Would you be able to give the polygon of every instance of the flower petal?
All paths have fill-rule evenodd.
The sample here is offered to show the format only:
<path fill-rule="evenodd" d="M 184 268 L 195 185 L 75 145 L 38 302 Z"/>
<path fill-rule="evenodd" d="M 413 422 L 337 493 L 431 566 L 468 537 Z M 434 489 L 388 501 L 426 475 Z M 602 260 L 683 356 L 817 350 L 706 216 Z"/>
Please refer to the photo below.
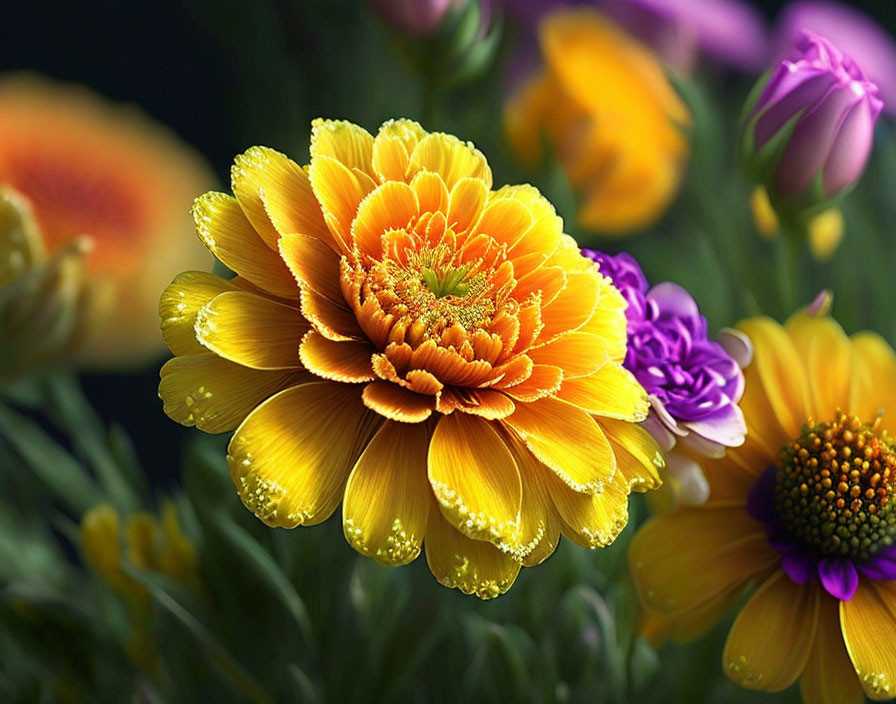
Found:
<path fill-rule="evenodd" d="M 377 413 L 392 420 L 408 423 L 418 423 L 424 421 L 431 415 L 435 402 L 432 396 L 419 394 L 404 388 L 392 382 L 378 380 L 365 385 L 363 393 L 363 401 L 366 406 Z"/>
<path fill-rule="evenodd" d="M 267 147 L 256 146 L 251 148 L 236 158 L 231 170 L 232 189 L 243 211 L 253 227 L 270 248 L 276 250 L 279 237 L 285 234 L 300 233 L 332 242 L 332 238 L 324 222 L 320 206 L 315 198 L 306 172 L 287 156 Z"/>
<path fill-rule="evenodd" d="M 389 181 L 383 184 L 367 195 L 361 203 L 351 227 L 353 245 L 363 254 L 379 259 L 383 254 L 382 238 L 385 233 L 391 230 L 399 230 L 408 229 L 413 219 L 418 215 L 419 205 L 416 194 L 410 186 L 402 182 Z"/>
<path fill-rule="evenodd" d="M 360 387 L 330 382 L 313 382 L 291 388 L 272 397 L 252 412 L 238 428 L 228 447 L 228 461 L 232 478 L 242 501 L 250 511 L 270 526 L 291 528 L 300 525 L 314 525 L 327 519 L 339 504 L 350 471 L 376 428 L 377 420 L 360 403 Z"/>
<path fill-rule="evenodd" d="M 774 566 L 780 557 L 768 543 L 763 527 L 748 515 L 743 504 L 737 506 L 732 502 L 710 502 L 698 508 L 681 509 L 672 514 L 656 517 L 644 525 L 634 537 L 629 549 L 631 571 L 639 596 L 647 608 L 665 616 L 686 616 L 720 594 L 730 594 L 733 603 L 739 590 Z"/>
<path fill-rule="evenodd" d="M 548 397 L 533 402 L 517 404 L 516 411 L 502 422 L 516 432 L 526 446 L 537 458 L 551 469 L 569 486 L 576 491 L 587 493 L 595 493 L 601 490 L 605 482 L 611 478 L 616 470 L 616 461 L 609 442 L 595 421 L 587 413 L 564 401 Z"/>
<path fill-rule="evenodd" d="M 332 341 L 322 336 L 315 330 L 310 330 L 303 336 L 299 350 L 299 357 L 303 366 L 309 371 L 323 378 L 346 383 L 356 383 L 371 381 L 375 378 L 372 368 L 371 358 L 375 351 L 369 343 L 350 341 Z"/>
<path fill-rule="evenodd" d="M 313 158 L 309 167 L 309 175 L 315 196 L 321 206 L 325 222 L 333 235 L 340 252 L 346 255 L 351 249 L 351 226 L 362 200 L 373 188 L 373 184 L 365 182 L 338 160 L 325 156 L 318 156 Z"/>
<path fill-rule="evenodd" d="M 474 594 L 482 599 L 494 598 L 506 592 L 513 584 L 520 570 L 520 563 L 503 553 L 487 541 L 472 540 L 455 529 L 442 515 L 438 509 L 434 508 L 430 512 L 425 541 L 426 559 L 432 573 L 440 583 L 447 587 L 460 589 L 464 594 Z"/>
<path fill-rule="evenodd" d="M 421 170 L 433 171 L 441 175 L 450 192 L 458 181 L 465 177 L 471 177 L 482 181 L 488 191 L 492 187 L 492 174 L 485 157 L 471 143 L 464 143 L 452 135 L 437 133 L 432 133 L 422 138 L 417 144 L 411 156 L 410 164 L 411 174 Z"/>
<path fill-rule="evenodd" d="M 335 159 L 349 169 L 356 169 L 373 176 L 372 161 L 374 138 L 364 129 L 348 121 L 317 118 L 312 123 L 311 143 L 309 149 L 311 157 L 324 156 Z"/>
<path fill-rule="evenodd" d="M 319 294 L 340 305 L 346 305 L 340 284 L 339 256 L 326 244 L 319 239 L 301 234 L 290 234 L 282 236 L 278 243 L 279 252 L 300 287 L 307 287 Z"/>
<path fill-rule="evenodd" d="M 601 339 L 592 334 L 580 332 L 572 332 L 560 336 L 548 344 L 531 350 L 527 354 L 537 364 L 547 364 L 559 367 L 563 370 L 563 379 L 569 379 L 591 376 L 607 363 L 608 358 Z"/>
<path fill-rule="evenodd" d="M 437 501 L 443 513 L 452 525 L 470 538 L 490 541 L 500 547 L 510 549 L 519 547 L 519 529 L 522 486 L 518 468 L 509 450 L 490 422 L 464 414 L 456 413 L 440 418 L 433 434 L 428 457 L 428 477 Z"/>
<path fill-rule="evenodd" d="M 816 631 L 819 599 L 818 589 L 795 584 L 782 571 L 777 571 L 757 590 L 736 619 L 728 636 L 723 655 L 723 666 L 728 677 L 742 687 L 774 692 L 783 690 L 793 684 L 802 672 L 809 657 Z"/>
<path fill-rule="evenodd" d="M 567 285 L 554 299 L 542 309 L 542 321 L 544 326 L 538 337 L 538 342 L 546 342 L 560 334 L 576 330 L 584 325 L 592 316 L 598 304 L 599 283 L 600 275 L 592 271 L 567 273 Z"/>
<path fill-rule="evenodd" d="M 419 140 L 426 136 L 425 130 L 417 123 L 411 120 L 404 119 L 400 120 L 391 120 L 383 124 L 374 140 L 372 152 L 372 167 L 374 172 L 379 178 L 381 182 L 390 181 L 403 181 L 407 178 L 410 156 Z"/>
<path fill-rule="evenodd" d="M 298 353 L 299 345 L 309 326 L 298 310 L 266 298 L 242 291 L 228 291 L 220 294 L 198 312 L 195 325 L 196 339 L 207 348 L 224 358 L 244 366 L 256 369 L 280 369 L 297 368 L 301 366 Z"/>
<path fill-rule="evenodd" d="M 863 580 L 851 601 L 840 601 L 840 618 L 843 636 L 847 651 L 866 695 L 873 700 L 888 700 L 896 694 L 896 650 L 892 646 L 896 641 L 896 582 Z"/>
<path fill-rule="evenodd" d="M 173 281 L 164 291 L 160 299 L 159 308 L 162 335 L 171 352 L 176 355 L 199 354 L 206 352 L 206 348 L 196 340 L 194 326 L 198 312 L 216 296 L 222 292 L 236 290 L 231 283 L 215 275 L 199 271 L 188 271 L 177 275 Z"/>
<path fill-rule="evenodd" d="M 821 598 L 814 644 L 805 667 L 800 677 L 800 690 L 803 701 L 821 704 L 862 704 L 865 700 L 861 685 L 847 653 L 841 631 L 837 600 Z"/>
<path fill-rule="evenodd" d="M 427 455 L 432 429 L 429 424 L 405 424 L 386 420 L 356 463 L 346 485 L 343 509 L 343 527 L 346 538 L 354 549 L 384 565 L 400 565 L 412 562 L 420 552 L 430 509 L 434 508 L 426 473 Z"/>
<path fill-rule="evenodd" d="M 289 386 L 308 380 L 311 376 L 304 372 L 288 371 L 260 371 L 246 368 L 223 359 L 212 353 L 177 356 L 162 366 L 159 393 L 166 415 L 184 426 L 194 426 L 208 433 L 218 433 L 232 430 L 262 401 Z"/>
<path fill-rule="evenodd" d="M 645 491 L 658 488 L 662 483 L 658 470 L 663 467 L 664 461 L 660 448 L 651 434 L 638 424 L 617 420 L 601 419 L 600 424 L 611 445 L 617 461 L 617 469 L 627 483 L 627 488 L 632 491 Z"/>
<path fill-rule="evenodd" d="M 279 255 L 265 244 L 247 219 L 236 199 L 223 193 L 209 192 L 196 199 L 192 211 L 199 237 L 217 259 L 250 282 L 275 295 L 291 300 L 297 297 L 297 285 Z"/>
<path fill-rule="evenodd" d="M 813 318 L 804 313 L 798 313 L 787 322 L 786 330 L 806 368 L 809 382 L 808 387 L 813 417 L 821 421 L 833 420 L 837 409 L 848 410 L 851 371 L 850 358 L 850 342 L 840 326 L 830 318 Z"/>
<path fill-rule="evenodd" d="M 634 376 L 620 364 L 613 362 L 607 362 L 595 373 L 587 377 L 565 380 L 559 392 L 558 397 L 592 414 L 608 418 L 630 421 L 641 421 L 646 418 L 650 407 L 646 392 Z"/>
<path fill-rule="evenodd" d="M 552 502 L 561 519 L 563 534 L 578 545 L 590 549 L 609 546 L 625 527 L 628 521 L 628 494 L 627 483 L 621 475 L 617 475 L 605 484 L 604 489 L 596 495 L 584 494 L 574 491 L 552 473 L 545 473 Z"/>

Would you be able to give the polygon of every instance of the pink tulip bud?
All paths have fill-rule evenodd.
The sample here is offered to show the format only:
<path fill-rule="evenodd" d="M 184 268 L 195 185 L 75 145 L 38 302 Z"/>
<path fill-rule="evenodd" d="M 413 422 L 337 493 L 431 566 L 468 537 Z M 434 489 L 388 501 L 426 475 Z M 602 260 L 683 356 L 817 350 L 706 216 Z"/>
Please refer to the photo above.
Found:
<path fill-rule="evenodd" d="M 397 28 L 411 35 L 424 36 L 434 31 L 441 22 L 454 0 L 367 0 L 368 6 L 376 12 L 385 20 Z"/>

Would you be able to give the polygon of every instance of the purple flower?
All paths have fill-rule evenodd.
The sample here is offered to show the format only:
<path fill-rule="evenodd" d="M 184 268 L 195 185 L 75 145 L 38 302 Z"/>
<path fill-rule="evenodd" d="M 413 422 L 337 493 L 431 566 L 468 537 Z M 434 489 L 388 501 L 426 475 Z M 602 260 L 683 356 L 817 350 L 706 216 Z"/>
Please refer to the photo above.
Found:
<path fill-rule="evenodd" d="M 647 390 L 651 403 L 651 413 L 644 425 L 665 449 L 671 449 L 679 438 L 707 456 L 721 456 L 726 448 L 742 444 L 746 430 L 743 416 L 737 404 L 743 394 L 744 382 L 741 365 L 747 363 L 751 354 L 750 342 L 739 333 L 729 330 L 719 342 L 708 339 L 706 322 L 693 299 L 685 290 L 673 283 L 665 282 L 650 288 L 637 262 L 628 254 L 610 255 L 586 248 L 583 253 L 598 264 L 602 273 L 611 279 L 628 303 L 627 316 L 628 347 L 624 364 Z"/>
<path fill-rule="evenodd" d="M 746 164 L 756 178 L 765 185 L 776 207 L 799 211 L 820 206 L 854 184 L 864 169 L 871 150 L 875 123 L 882 108 L 875 85 L 868 81 L 857 64 L 826 40 L 805 31 L 795 46 L 791 58 L 782 62 L 773 70 L 752 111 L 744 131 L 743 149 Z"/>
<path fill-rule="evenodd" d="M 430 34 L 436 29 L 455 0 L 366 0 L 367 4 L 384 19 L 397 28 L 409 34 L 417 36 L 424 36 Z"/>
<path fill-rule="evenodd" d="M 761 69 L 766 60 L 768 43 L 765 25 L 761 15 L 748 4 L 737 0 L 598 0 L 598 8 L 648 44 L 671 65 L 681 71 L 687 72 L 692 68 L 699 51 L 723 64 L 749 72 Z"/>
<path fill-rule="evenodd" d="M 777 62 L 787 58 L 804 30 L 808 30 L 828 40 L 854 59 L 871 81 L 878 86 L 885 105 L 884 110 L 890 114 L 896 114 L 896 44 L 888 33 L 871 18 L 858 10 L 841 3 L 822 1 L 791 2 L 778 17 L 772 44 L 772 58 Z"/>

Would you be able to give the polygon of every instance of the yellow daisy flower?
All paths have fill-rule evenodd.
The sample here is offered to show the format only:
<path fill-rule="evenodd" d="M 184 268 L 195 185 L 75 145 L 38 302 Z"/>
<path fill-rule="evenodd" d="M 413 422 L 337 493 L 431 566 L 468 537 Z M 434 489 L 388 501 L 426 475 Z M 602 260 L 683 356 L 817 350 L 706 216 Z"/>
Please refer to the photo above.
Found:
<path fill-rule="evenodd" d="M 159 290 L 183 267 L 209 267 L 212 260 L 190 233 L 190 195 L 213 186 L 214 179 L 204 161 L 171 133 L 131 107 L 114 105 L 83 87 L 56 84 L 33 76 L 13 75 L 0 78 L 0 184 L 16 190 L 29 200 L 40 233 L 41 249 L 51 256 L 69 250 L 75 243 L 88 241 L 91 250 L 82 262 L 94 316 L 103 320 L 78 343 L 79 361 L 92 366 L 128 366 L 160 353 L 164 347 L 154 323 Z"/>
<path fill-rule="evenodd" d="M 234 196 L 210 192 L 197 200 L 194 210 L 199 235 L 216 256 L 239 275 L 230 281 L 192 271 L 178 277 L 163 295 L 160 308 L 164 336 L 176 357 L 163 367 L 160 391 L 166 413 L 179 422 L 215 433 L 238 427 L 227 452 L 231 475 L 244 504 L 271 527 L 320 524 L 342 503 L 345 536 L 354 549 L 388 566 L 412 562 L 425 542 L 428 566 L 441 583 L 487 599 L 508 590 L 522 565 L 535 565 L 552 553 L 561 532 L 589 548 L 611 543 L 627 521 L 627 494 L 657 485 L 658 448 L 635 423 L 648 412 L 644 390 L 622 366 L 626 343 L 623 299 L 565 233 L 551 205 L 531 186 L 506 186 L 493 192 L 491 171 L 482 153 L 452 136 L 427 132 L 408 120 L 387 122 L 375 137 L 347 121 L 314 121 L 307 168 L 272 150 L 256 146 L 237 158 L 232 171 Z"/>
<path fill-rule="evenodd" d="M 665 76 L 662 65 L 649 49 L 591 8 L 584 7 L 547 14 L 540 26 L 540 44 L 546 67 L 512 96 L 505 109 L 505 125 L 512 147 L 524 161 L 534 165 L 543 160 L 542 145 L 545 136 L 555 151 L 573 189 L 583 195 L 578 219 L 582 226 L 618 235 L 653 224 L 664 212 L 677 194 L 689 148 L 680 127 L 690 122 L 690 114 Z"/>
<path fill-rule="evenodd" d="M 726 458 L 703 463 L 711 491 L 708 503 L 653 519 L 634 537 L 630 552 L 631 567 L 641 599 L 648 610 L 661 616 L 672 633 L 683 639 L 696 636 L 719 621 L 750 583 L 759 585 L 733 624 L 723 655 L 724 670 L 731 679 L 745 687 L 769 691 L 784 690 L 798 679 L 804 702 L 861 703 L 866 695 L 879 701 L 896 695 L 896 504 L 892 501 L 896 487 L 896 413 L 896 354 L 879 336 L 867 332 L 848 337 L 832 319 L 799 313 L 783 327 L 768 318 L 750 319 L 739 326 L 753 341 L 756 356 L 746 371 L 746 390 L 741 405 L 749 430 L 744 446 L 728 450 Z"/>

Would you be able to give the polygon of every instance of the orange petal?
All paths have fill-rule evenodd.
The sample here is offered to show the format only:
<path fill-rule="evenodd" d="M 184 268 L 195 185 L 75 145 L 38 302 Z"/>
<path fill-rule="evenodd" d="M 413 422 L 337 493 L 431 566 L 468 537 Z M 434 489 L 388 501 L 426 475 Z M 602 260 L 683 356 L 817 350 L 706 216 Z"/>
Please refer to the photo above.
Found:
<path fill-rule="evenodd" d="M 844 644 L 839 615 L 839 604 L 835 599 L 821 598 L 819 602 L 818 624 L 816 629 L 815 640 L 808 660 L 800 678 L 800 690 L 803 701 L 820 704 L 862 704 L 865 700 L 861 684 L 850 660 Z"/>
<path fill-rule="evenodd" d="M 319 239 L 300 234 L 293 234 L 282 236 L 278 244 L 280 254 L 300 287 L 306 287 L 340 305 L 345 305 L 340 282 L 339 258 L 329 246 Z"/>
<path fill-rule="evenodd" d="M 537 458 L 551 469 L 569 486 L 576 491 L 587 493 L 598 493 L 616 471 L 616 461 L 609 442 L 595 421 L 586 413 L 563 401 L 550 397 L 527 403 L 518 403 L 515 413 L 501 421 L 519 435 L 526 446 Z"/>
<path fill-rule="evenodd" d="M 482 180 L 474 178 L 462 178 L 450 188 L 450 192 L 447 219 L 449 225 L 458 233 L 465 232 L 474 226 L 479 220 L 488 198 L 488 188 Z"/>
<path fill-rule="evenodd" d="M 747 583 L 765 574 L 780 561 L 780 556 L 768 543 L 763 526 L 748 515 L 742 502 L 712 502 L 698 508 L 680 509 L 674 513 L 654 518 L 644 525 L 633 538 L 629 550 L 630 569 L 640 598 L 645 607 L 664 616 L 685 618 L 697 609 L 721 594 L 730 594 L 732 602 Z"/>
<path fill-rule="evenodd" d="M 491 199 L 487 204 L 473 232 L 486 234 L 500 244 L 506 245 L 508 249 L 515 245 L 529 229 L 533 222 L 532 214 L 521 201 L 510 199 Z"/>
<path fill-rule="evenodd" d="M 504 593 L 511 587 L 519 572 L 520 563 L 505 554 L 488 542 L 470 539 L 458 531 L 444 518 L 435 506 L 430 512 L 425 541 L 426 560 L 432 573 L 440 583 L 447 587 L 460 589 L 464 594 L 474 594 L 482 599 L 491 599 Z"/>
<path fill-rule="evenodd" d="M 420 213 L 447 213 L 449 197 L 449 193 L 442 178 L 437 173 L 422 171 L 415 176 L 410 184 L 417 197 Z"/>
<path fill-rule="evenodd" d="M 607 362 L 608 358 L 601 339 L 595 335 L 581 332 L 572 332 L 560 336 L 548 344 L 537 348 L 531 349 L 528 354 L 536 364 L 546 364 L 560 367 L 563 371 L 563 379 L 570 379 L 592 375 L 600 369 Z"/>
<path fill-rule="evenodd" d="M 815 635 L 817 622 L 819 591 L 815 585 L 799 585 L 790 580 L 784 572 L 779 570 L 761 585 L 737 617 L 728 636 L 723 655 L 723 668 L 730 679 L 742 687 L 772 692 L 784 690 L 796 681 L 806 665 Z"/>
<path fill-rule="evenodd" d="M 315 330 L 309 330 L 302 339 L 299 354 L 303 366 L 309 371 L 323 378 L 346 383 L 359 383 L 375 379 L 372 369 L 371 358 L 375 351 L 370 344 L 365 342 L 345 341 L 338 342 L 327 339 Z"/>
<path fill-rule="evenodd" d="M 867 580 L 863 578 L 852 600 L 840 602 L 840 618 L 845 646 L 866 695 L 873 700 L 888 700 L 896 694 L 896 649 L 892 648 L 896 640 L 896 582 Z"/>
<path fill-rule="evenodd" d="M 273 294 L 291 300 L 297 298 L 297 286 L 289 271 L 279 255 L 264 243 L 247 219 L 235 198 L 221 193 L 209 192 L 196 199 L 192 211 L 199 237 L 213 254 L 225 265 L 252 283 Z"/>
<path fill-rule="evenodd" d="M 247 368 L 222 359 L 213 353 L 180 356 L 170 360 L 162 367 L 159 393 L 166 415 L 182 425 L 196 427 L 208 433 L 218 433 L 232 430 L 262 401 L 287 387 L 308 380 L 310 376 L 306 372 L 284 371 L 260 371 Z"/>
<path fill-rule="evenodd" d="M 289 528 L 320 523 L 330 516 L 342 499 L 344 486 L 351 470 L 378 425 L 377 419 L 365 409 L 360 400 L 360 387 L 330 382 L 313 382 L 294 387 L 275 395 L 253 411 L 237 429 L 228 447 L 228 461 L 232 478 L 242 501 L 255 515 L 270 526 Z"/>
<path fill-rule="evenodd" d="M 530 402 L 556 394 L 560 390 L 563 379 L 563 372 L 559 367 L 540 364 L 531 366 L 530 375 L 519 383 L 505 388 L 508 394 L 521 401 Z M 499 381 L 498 386 L 504 388 L 503 384 Z"/>
<path fill-rule="evenodd" d="M 462 414 L 453 414 L 440 418 L 433 434 L 428 454 L 428 477 L 437 501 L 444 515 L 454 527 L 470 538 L 489 541 L 506 550 L 519 548 L 520 512 L 522 486 L 516 463 L 504 442 L 488 421 Z"/>
<path fill-rule="evenodd" d="M 418 423 L 427 419 L 431 414 L 435 402 L 433 397 L 412 392 L 392 382 L 378 380 L 365 385 L 363 393 L 363 402 L 367 407 L 383 416 L 392 420 L 408 423 Z"/>
<path fill-rule="evenodd" d="M 339 341 L 361 340 L 365 337 L 353 313 L 345 306 L 336 303 L 310 289 L 301 289 L 301 310 L 303 315 L 317 331 L 330 340 Z"/>
<path fill-rule="evenodd" d="M 368 184 L 338 160 L 325 156 L 313 157 L 309 169 L 309 176 L 315 195 L 321 206 L 326 224 L 333 235 L 341 253 L 346 254 L 351 251 L 351 225 L 357 213 L 360 203 L 373 188 L 373 184 Z"/>
<path fill-rule="evenodd" d="M 367 195 L 361 203 L 351 227 L 353 245 L 362 253 L 378 259 L 383 255 L 382 237 L 387 231 L 408 229 L 413 219 L 418 215 L 419 205 L 415 192 L 410 186 L 402 182 L 389 181 Z"/>
<path fill-rule="evenodd" d="M 234 290 L 234 286 L 229 282 L 215 275 L 198 271 L 188 271 L 178 275 L 162 294 L 159 305 L 162 335 L 171 352 L 177 355 L 205 353 L 206 349 L 196 340 L 194 328 L 196 317 L 200 309 L 220 293 Z"/>
<path fill-rule="evenodd" d="M 536 292 L 540 293 L 542 302 L 546 305 L 554 300 L 567 284 L 566 272 L 561 267 L 542 266 L 525 275 L 518 278 L 516 286 L 511 293 L 517 301 L 524 301 Z"/>
<path fill-rule="evenodd" d="M 428 424 L 405 424 L 386 420 L 382 425 L 354 466 L 346 486 L 343 508 L 343 527 L 346 538 L 355 550 L 387 566 L 407 564 L 413 561 L 420 552 L 432 502 L 430 487 L 427 480 L 427 455 L 432 429 Z"/>
<path fill-rule="evenodd" d="M 198 312 L 195 325 L 196 338 L 207 348 L 223 358 L 244 366 L 256 369 L 282 369 L 297 368 L 301 367 L 298 352 L 300 342 L 309 326 L 298 310 L 263 297 L 241 291 L 231 291 L 220 294 Z"/>

